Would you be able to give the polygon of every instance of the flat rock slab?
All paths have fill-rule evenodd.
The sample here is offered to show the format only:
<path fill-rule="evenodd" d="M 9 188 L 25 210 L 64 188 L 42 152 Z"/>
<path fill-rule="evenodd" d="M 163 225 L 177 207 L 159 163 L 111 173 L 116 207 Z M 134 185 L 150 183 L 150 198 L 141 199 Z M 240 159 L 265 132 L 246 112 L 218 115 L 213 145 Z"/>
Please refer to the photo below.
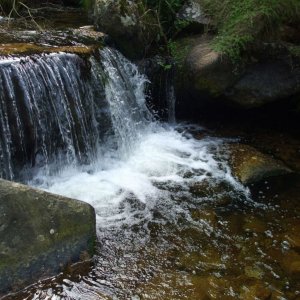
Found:
<path fill-rule="evenodd" d="M 50 46 L 43 46 L 35 44 L 29 43 L 9 43 L 7 44 L 0 44 L 0 55 L 6 56 L 17 55 L 28 55 L 46 53 L 46 54 L 63 52 L 68 53 L 72 53 L 80 55 L 85 55 L 90 56 L 97 48 L 94 46 L 85 46 L 81 45 L 77 46 L 58 46 L 54 47 Z"/>
<path fill-rule="evenodd" d="M 85 26 L 75 29 L 68 29 L 64 31 L 53 31 L 46 30 L 42 31 L 30 30 L 4 30 L 0 25 L 0 55 L 9 56 L 27 55 L 44 53 L 61 52 L 74 53 L 80 55 L 91 55 L 95 50 L 103 47 L 106 35 L 100 32 L 94 30 L 93 26 Z"/>
<path fill-rule="evenodd" d="M 95 220 L 95 211 L 89 204 L 76 200 L 70 199 L 31 188 L 27 186 L 3 180 L 0 180 L 0 296 L 10 291 L 16 291 L 43 278 L 58 274 L 66 265 L 80 260 L 81 255 L 85 257 L 93 255 L 96 237 Z"/>

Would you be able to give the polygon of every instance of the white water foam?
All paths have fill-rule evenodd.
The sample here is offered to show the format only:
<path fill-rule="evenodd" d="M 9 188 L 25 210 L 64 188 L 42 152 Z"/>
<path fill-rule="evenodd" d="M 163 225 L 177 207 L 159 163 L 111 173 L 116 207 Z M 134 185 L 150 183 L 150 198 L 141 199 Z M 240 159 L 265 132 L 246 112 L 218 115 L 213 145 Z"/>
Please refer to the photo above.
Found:
<path fill-rule="evenodd" d="M 191 195 L 190 190 L 194 185 L 202 182 L 211 185 L 225 182 L 231 186 L 233 190 L 243 190 L 243 188 L 231 175 L 229 168 L 217 158 L 218 147 L 223 143 L 220 139 L 206 138 L 199 141 L 188 134 L 185 126 L 173 126 L 156 122 L 146 106 L 143 89 L 146 79 L 138 73 L 137 68 L 118 53 L 109 49 L 104 49 L 102 53 L 103 64 L 106 75 L 105 85 L 106 97 L 109 104 L 115 134 L 110 140 L 117 140 L 118 149 L 108 146 L 114 142 L 101 145 L 101 151 L 93 163 L 86 165 L 73 164 L 62 167 L 56 175 L 45 173 L 41 170 L 29 184 L 36 186 L 54 193 L 89 202 L 96 210 L 98 227 L 103 228 L 128 223 L 140 222 L 151 217 L 152 209 L 158 206 L 165 211 L 165 215 L 174 215 L 176 210 L 182 209 L 174 204 L 174 199 L 181 198 L 196 198 L 192 201 L 202 201 L 208 199 L 198 198 Z"/>
<path fill-rule="evenodd" d="M 101 228 L 140 221 L 134 217 L 136 211 L 120 209 L 121 204 L 125 201 L 133 198 L 144 204 L 143 213 L 145 218 L 149 217 L 151 209 L 160 202 L 164 202 L 165 207 L 172 207 L 172 194 L 186 195 L 191 186 L 209 180 L 210 184 L 225 181 L 232 185 L 233 190 L 242 188 L 232 177 L 228 169 L 221 163 L 216 160 L 214 152 L 222 142 L 216 139 L 197 140 L 191 137 L 186 137 L 172 127 L 164 128 L 158 125 L 156 131 L 145 131 L 141 140 L 135 142 L 135 148 L 129 157 L 123 159 L 119 158 L 118 153 L 109 149 L 103 156 L 99 156 L 98 160 L 89 166 L 65 167 L 57 175 L 45 178 L 43 182 L 39 187 L 54 193 L 81 200 L 90 203 L 96 210 L 98 227 Z"/>

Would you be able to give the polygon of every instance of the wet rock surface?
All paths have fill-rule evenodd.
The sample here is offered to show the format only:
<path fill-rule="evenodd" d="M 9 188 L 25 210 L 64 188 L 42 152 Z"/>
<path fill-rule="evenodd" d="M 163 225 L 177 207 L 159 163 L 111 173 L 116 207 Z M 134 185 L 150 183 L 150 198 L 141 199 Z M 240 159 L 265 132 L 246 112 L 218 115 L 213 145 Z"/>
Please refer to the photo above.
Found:
<path fill-rule="evenodd" d="M 95 213 L 93 208 L 89 205 L 80 201 L 65 198 L 60 196 L 54 195 L 19 184 L 1 180 L 0 187 L 0 295 L 6 292 L 18 290 L 43 278 L 58 274 L 69 264 L 79 261 L 80 258 L 85 259 L 92 257 L 94 253 L 94 248 L 96 236 L 95 225 Z"/>
<path fill-rule="evenodd" d="M 37 44 L 27 43 L 9 43 L 5 44 L 0 44 L 0 55 L 7 56 L 11 56 L 11 55 L 15 56 L 40 54 L 45 53 L 49 54 L 50 53 L 56 53 L 60 52 L 71 53 L 77 54 L 81 56 L 88 56 L 92 55 L 95 50 L 98 49 L 96 46 L 83 46 L 85 45 L 79 46 L 55 46 L 57 47 L 49 46 L 42 46 Z"/>
<path fill-rule="evenodd" d="M 109 0 L 95 0 L 94 9 L 94 21 L 98 29 L 107 33 L 113 40 L 115 44 L 121 51 L 125 55 L 130 58 L 139 58 L 143 57 L 144 53 L 159 32 L 154 14 L 150 10 L 146 10 L 143 4 L 138 1 L 119 0 L 115 1 Z"/>
<path fill-rule="evenodd" d="M 248 184 L 259 181 L 265 179 L 269 177 L 287 174 L 292 171 L 280 161 L 275 159 L 268 155 L 262 153 L 250 146 L 241 144 L 232 144 L 228 146 L 229 156 L 229 164 L 231 167 L 233 174 L 240 182 L 244 184 Z"/>
<path fill-rule="evenodd" d="M 55 47 L 56 46 L 65 46 L 96 45 L 103 42 L 105 36 L 102 32 L 98 32 L 94 30 L 93 26 L 85 26 L 78 28 L 74 29 L 56 30 L 45 30 L 41 31 L 33 30 L 10 30 L 0 33 L 0 38 L 3 43 L 30 43 L 47 46 L 47 45 Z"/>
<path fill-rule="evenodd" d="M 179 193 L 171 204 L 178 207 L 178 214 L 175 221 L 158 207 L 154 207 L 155 212 L 151 222 L 126 225 L 114 229 L 112 235 L 100 234 L 101 247 L 96 268 L 89 271 L 88 288 L 70 275 L 65 274 L 65 280 L 57 279 L 53 281 L 37 284 L 17 295 L 12 299 L 23 299 L 35 294 L 41 299 L 47 299 L 47 293 L 55 291 L 57 295 L 66 295 L 66 290 L 75 291 L 84 297 L 88 297 L 91 288 L 102 299 L 112 299 L 112 294 L 125 299 L 192 299 L 277 299 L 297 299 L 299 295 L 299 250 L 298 246 L 300 219 L 299 197 L 300 193 L 300 179 L 297 173 L 269 178 L 259 182 L 254 185 L 250 184 L 251 198 L 238 197 L 230 192 L 230 187 L 219 184 L 213 185 L 199 184 L 190 188 L 191 196 L 180 193 L 180 186 L 176 187 Z M 137 200 L 128 202 L 124 207 L 135 209 Z M 225 196 L 231 201 L 220 203 Z M 145 207 L 140 205 L 137 212 L 142 212 Z M 208 134 L 201 132 L 201 138 Z M 189 208 L 188 214 L 184 208 Z"/>
<path fill-rule="evenodd" d="M 0 39 L 2 42 L 0 45 L 0 55 L 7 56 L 25 55 L 29 55 L 41 53 L 64 52 L 86 55 L 91 54 L 94 50 L 102 47 L 104 43 L 105 34 L 95 31 L 92 26 L 73 29 L 62 31 L 24 31 L 24 30 L 0 32 Z"/>
<path fill-rule="evenodd" d="M 96 49 L 101 48 L 104 44 L 107 37 L 104 33 L 95 30 L 94 25 L 85 25 L 90 23 L 87 16 L 87 13 L 82 10 L 49 5 L 45 7 L 43 6 L 36 10 L 32 8 L 32 19 L 27 20 L 22 18 L 11 19 L 5 18 L 0 23 L 0 55 L 7 56 L 29 55 L 43 53 L 61 52 L 74 53 L 81 55 L 90 55 Z"/>

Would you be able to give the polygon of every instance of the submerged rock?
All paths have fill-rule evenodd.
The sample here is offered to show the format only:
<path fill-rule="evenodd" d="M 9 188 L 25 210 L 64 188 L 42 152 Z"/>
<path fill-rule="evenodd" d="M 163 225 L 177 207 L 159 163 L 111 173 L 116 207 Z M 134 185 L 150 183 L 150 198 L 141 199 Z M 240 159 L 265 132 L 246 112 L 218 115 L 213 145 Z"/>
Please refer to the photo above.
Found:
<path fill-rule="evenodd" d="M 80 257 L 93 256 L 96 236 L 95 223 L 95 214 L 94 210 L 90 205 L 80 201 L 69 199 L 38 190 L 19 184 L 3 180 L 0 180 L 0 295 L 9 291 L 15 291 L 42 278 L 58 274 L 67 264 L 79 261 Z"/>
<path fill-rule="evenodd" d="M 270 299 L 270 298 L 272 295 L 272 291 L 267 287 L 266 287 L 261 283 L 257 283 L 250 286 L 242 286 L 241 289 L 240 299 L 248 300 L 257 299 L 265 300 Z"/>
<path fill-rule="evenodd" d="M 262 153 L 250 146 L 241 144 L 232 144 L 228 146 L 229 156 L 229 164 L 232 170 L 233 174 L 240 182 L 244 184 L 248 184 L 259 181 L 265 178 L 273 176 L 282 175 L 286 174 L 291 173 L 291 170 L 286 166 L 281 161 L 274 159 L 270 156 Z"/>

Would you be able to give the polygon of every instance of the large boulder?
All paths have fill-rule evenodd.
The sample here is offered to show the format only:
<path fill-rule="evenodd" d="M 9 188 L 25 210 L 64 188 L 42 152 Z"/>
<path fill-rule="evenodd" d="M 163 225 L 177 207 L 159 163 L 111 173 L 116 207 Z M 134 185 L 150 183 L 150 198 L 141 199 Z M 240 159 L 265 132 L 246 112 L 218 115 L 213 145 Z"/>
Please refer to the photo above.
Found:
<path fill-rule="evenodd" d="M 238 77 L 233 71 L 233 66 L 230 61 L 217 52 L 212 49 L 211 44 L 211 37 L 201 37 L 197 39 L 197 44 L 193 46 L 187 55 L 185 62 L 184 68 L 195 93 L 200 93 L 209 94 L 213 97 L 221 96 L 226 90 L 234 84 Z"/>
<path fill-rule="evenodd" d="M 230 144 L 227 149 L 228 153 L 228 161 L 232 171 L 234 177 L 236 177 L 241 183 L 246 184 L 250 184 L 265 179 L 269 177 L 281 175 L 288 174 L 292 172 L 284 163 L 269 156 L 257 150 L 253 147 L 243 144 Z"/>
<path fill-rule="evenodd" d="M 300 65 L 292 64 L 291 61 L 281 60 L 280 59 L 274 60 L 262 61 L 250 66 L 243 75 L 236 83 L 235 85 L 224 93 L 230 100 L 236 103 L 240 106 L 246 108 L 258 107 L 268 103 L 287 98 L 300 94 Z"/>
<path fill-rule="evenodd" d="M 233 66 L 229 59 L 224 57 L 213 49 L 211 45 L 213 37 L 209 35 L 200 35 L 178 39 L 174 43 L 174 55 L 177 67 L 176 77 L 175 82 L 176 82 L 177 106 L 177 118 L 188 118 L 197 119 L 201 113 L 208 107 L 214 105 L 223 104 L 223 97 L 225 91 L 232 87 L 239 77 L 238 73 L 233 71 Z"/>
<path fill-rule="evenodd" d="M 159 29 L 157 25 L 157 21 L 151 10 L 146 9 L 142 2 L 143 1 L 117 0 L 95 0 L 94 11 L 94 17 L 95 23 L 98 29 L 108 34 L 113 40 L 116 46 L 129 58 L 138 58 L 142 57 L 147 49 L 156 37 L 159 32 Z"/>
<path fill-rule="evenodd" d="M 185 106 L 200 107 L 206 106 L 211 104 L 233 106 L 240 108 L 247 109 L 262 106 L 269 103 L 275 103 L 283 99 L 289 99 L 291 104 L 293 99 L 299 98 L 300 92 L 300 60 L 286 48 L 278 45 L 266 45 L 262 48 L 250 59 L 246 59 L 239 64 L 233 62 L 225 56 L 213 49 L 212 37 L 203 35 L 177 41 L 178 46 L 187 41 L 187 50 L 179 66 L 179 71 L 177 77 L 177 88 L 181 101 Z"/>
<path fill-rule="evenodd" d="M 10 291 L 15 291 L 40 279 L 57 274 L 68 264 L 79 261 L 81 257 L 93 256 L 96 237 L 95 222 L 95 214 L 94 210 L 90 205 L 83 202 L 66 198 L 31 188 L 27 186 L 3 180 L 0 180 L 0 295 Z"/>

